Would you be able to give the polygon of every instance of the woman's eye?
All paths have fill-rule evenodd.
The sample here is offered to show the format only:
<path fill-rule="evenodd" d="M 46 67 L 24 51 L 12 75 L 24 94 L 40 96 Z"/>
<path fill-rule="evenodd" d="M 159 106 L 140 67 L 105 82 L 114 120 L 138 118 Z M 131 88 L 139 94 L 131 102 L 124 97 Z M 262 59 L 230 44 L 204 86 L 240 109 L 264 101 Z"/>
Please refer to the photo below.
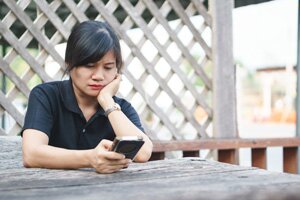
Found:
<path fill-rule="evenodd" d="M 86 64 L 85 67 L 89 68 L 94 67 L 94 64 L 92 63 L 88 63 L 90 64 Z"/>
<path fill-rule="evenodd" d="M 114 68 L 112 67 L 103 67 L 107 70 L 110 70 Z"/>

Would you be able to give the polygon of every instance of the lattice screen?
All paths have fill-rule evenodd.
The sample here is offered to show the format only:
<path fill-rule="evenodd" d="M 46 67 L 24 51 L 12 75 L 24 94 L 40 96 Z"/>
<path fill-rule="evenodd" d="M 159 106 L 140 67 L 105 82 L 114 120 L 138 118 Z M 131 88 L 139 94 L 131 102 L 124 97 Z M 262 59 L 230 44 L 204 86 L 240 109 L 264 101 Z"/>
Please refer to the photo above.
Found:
<path fill-rule="evenodd" d="M 30 0 L 2 0 L 0 7 L 1 12 L 0 21 L 0 34 L 1 48 L 0 64 L 2 76 L 0 85 L 2 89 L 0 93 L 1 135 L 16 135 L 21 129 L 30 90 L 39 83 L 54 80 L 61 80 L 64 69 L 64 60 L 61 48 L 68 37 L 73 26 L 77 23 L 90 19 L 105 20 L 114 28 L 121 40 L 123 54 L 125 66 L 123 80 L 119 94 L 131 102 L 140 115 L 144 126 L 149 135 L 154 139 L 191 139 L 210 136 L 212 122 L 211 93 L 212 85 L 211 78 L 212 74 L 211 65 L 211 18 L 206 9 L 200 0 L 181 1 L 177 0 L 159 1 L 142 0 L 138 1 L 120 0 Z"/>

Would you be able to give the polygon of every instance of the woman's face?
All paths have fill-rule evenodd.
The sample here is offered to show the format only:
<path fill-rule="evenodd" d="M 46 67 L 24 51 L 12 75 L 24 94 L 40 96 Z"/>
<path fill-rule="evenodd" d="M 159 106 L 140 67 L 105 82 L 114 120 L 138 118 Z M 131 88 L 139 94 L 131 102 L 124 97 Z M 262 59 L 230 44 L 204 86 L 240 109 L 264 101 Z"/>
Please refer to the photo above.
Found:
<path fill-rule="evenodd" d="M 109 83 L 115 78 L 117 74 L 116 59 L 114 53 L 110 51 L 104 55 L 102 59 L 95 63 L 90 63 L 86 65 L 82 66 L 75 67 L 70 71 L 70 75 L 72 79 L 74 91 L 77 96 L 84 96 L 97 97 L 102 88 L 106 86 Z"/>

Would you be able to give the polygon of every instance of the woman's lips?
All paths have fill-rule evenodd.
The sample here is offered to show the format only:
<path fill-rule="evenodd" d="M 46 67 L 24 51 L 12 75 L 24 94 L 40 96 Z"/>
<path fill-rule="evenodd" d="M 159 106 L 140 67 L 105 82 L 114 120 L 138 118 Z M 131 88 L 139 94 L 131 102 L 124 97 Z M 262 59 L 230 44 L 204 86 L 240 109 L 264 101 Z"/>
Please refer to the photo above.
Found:
<path fill-rule="evenodd" d="M 93 90 L 99 90 L 103 88 L 103 86 L 101 85 L 94 84 L 90 84 L 89 87 Z"/>

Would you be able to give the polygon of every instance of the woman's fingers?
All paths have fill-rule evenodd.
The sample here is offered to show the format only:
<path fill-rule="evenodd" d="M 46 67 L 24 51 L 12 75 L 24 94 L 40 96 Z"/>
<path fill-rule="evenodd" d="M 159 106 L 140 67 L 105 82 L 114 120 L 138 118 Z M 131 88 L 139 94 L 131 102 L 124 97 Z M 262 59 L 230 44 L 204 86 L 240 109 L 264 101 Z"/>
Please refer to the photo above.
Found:
<path fill-rule="evenodd" d="M 98 156 L 101 157 L 102 157 L 108 160 L 120 160 L 125 159 L 125 155 L 119 153 L 113 152 L 115 151 L 111 151 L 105 150 L 107 151 L 103 151 L 99 152 Z"/>
<path fill-rule="evenodd" d="M 132 161 L 129 159 L 123 159 L 121 160 L 108 160 L 109 165 L 113 166 L 116 165 L 127 165 L 131 163 Z"/>
<path fill-rule="evenodd" d="M 113 142 L 108 140 L 102 140 L 96 148 L 94 152 L 95 152 L 93 159 L 94 159 L 93 162 L 92 166 L 95 168 L 98 173 L 112 173 L 128 167 L 128 166 L 132 161 L 129 159 L 125 159 L 125 155 L 108 150 L 112 148 L 111 147 Z"/>
<path fill-rule="evenodd" d="M 126 159 L 125 161 L 127 162 L 121 161 L 123 162 L 117 161 L 109 161 L 105 164 L 103 164 L 99 166 L 95 167 L 96 171 L 100 173 L 111 173 L 115 172 L 120 171 L 120 170 L 128 167 L 129 163 Z"/>
<path fill-rule="evenodd" d="M 106 149 L 107 150 L 111 149 L 113 142 L 109 140 L 104 139 L 102 140 L 101 141 L 97 147 Z"/>

